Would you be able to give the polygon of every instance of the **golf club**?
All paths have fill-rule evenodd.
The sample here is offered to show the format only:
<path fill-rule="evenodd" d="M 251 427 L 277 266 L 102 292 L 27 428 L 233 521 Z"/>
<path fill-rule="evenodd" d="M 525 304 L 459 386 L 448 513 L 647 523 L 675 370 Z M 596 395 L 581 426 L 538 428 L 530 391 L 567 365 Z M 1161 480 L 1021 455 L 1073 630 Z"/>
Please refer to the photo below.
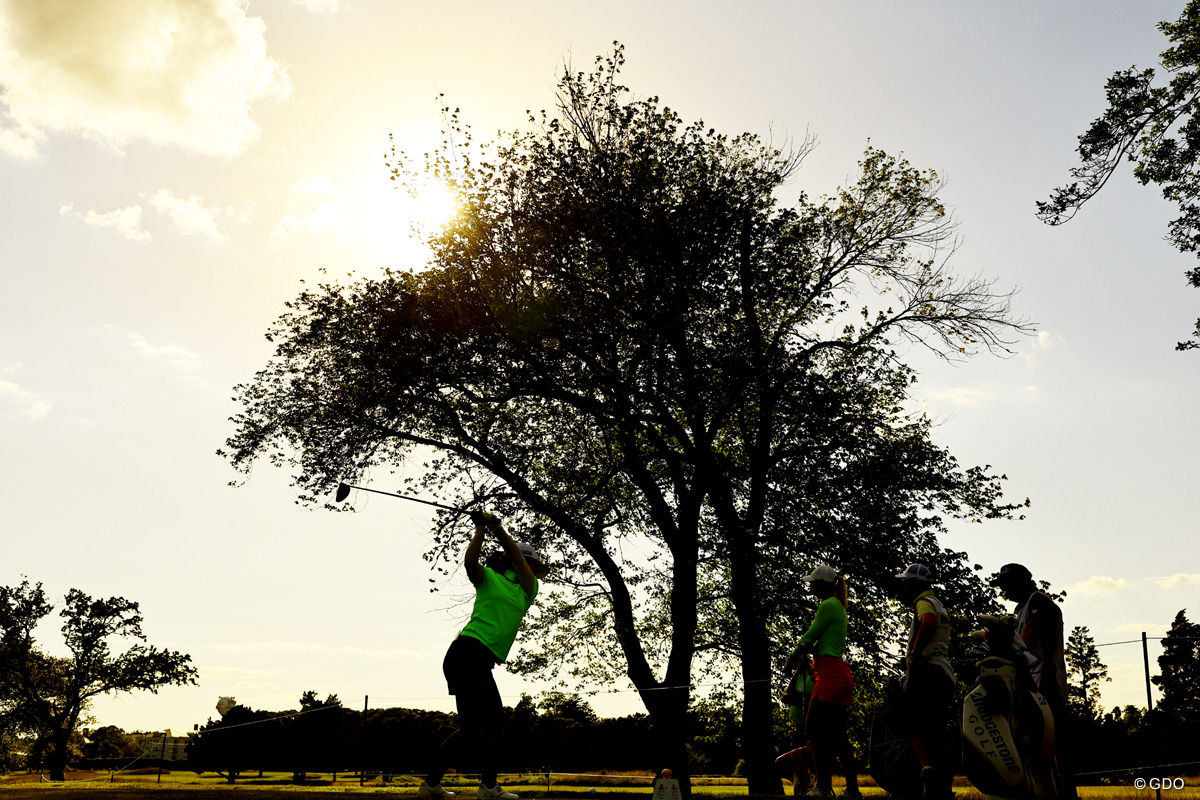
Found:
<path fill-rule="evenodd" d="M 347 498 L 351 489 L 371 492 L 420 503 L 442 509 L 469 515 L 474 522 L 476 516 L 483 513 L 478 510 L 471 510 L 452 507 L 447 505 L 419 498 L 358 486 L 351 485 L 344 483 L 339 483 L 335 496 L 335 502 L 342 502 Z"/>

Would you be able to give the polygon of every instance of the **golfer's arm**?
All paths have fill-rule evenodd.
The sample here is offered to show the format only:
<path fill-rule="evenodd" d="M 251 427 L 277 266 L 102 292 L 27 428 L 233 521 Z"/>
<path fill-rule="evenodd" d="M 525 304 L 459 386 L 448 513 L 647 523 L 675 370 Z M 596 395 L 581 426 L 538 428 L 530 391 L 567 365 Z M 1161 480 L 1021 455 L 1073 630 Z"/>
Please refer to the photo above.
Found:
<path fill-rule="evenodd" d="M 497 521 L 492 529 L 497 539 L 507 554 L 520 583 L 527 595 L 533 595 L 536 590 L 537 583 L 536 578 L 516 543 Z"/>
<path fill-rule="evenodd" d="M 479 561 L 482 550 L 482 545 L 487 531 L 483 526 L 477 525 L 473 536 L 468 545 L 464 554 L 464 564 L 468 577 L 473 584 L 477 584 L 483 573 Z"/>

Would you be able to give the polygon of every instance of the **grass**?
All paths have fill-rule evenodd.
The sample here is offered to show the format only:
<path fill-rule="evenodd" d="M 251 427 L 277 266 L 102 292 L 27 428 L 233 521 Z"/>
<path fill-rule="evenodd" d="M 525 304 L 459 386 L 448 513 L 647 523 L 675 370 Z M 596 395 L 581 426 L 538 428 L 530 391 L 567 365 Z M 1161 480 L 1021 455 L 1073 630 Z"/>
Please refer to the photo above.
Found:
<path fill-rule="evenodd" d="M 252 793 L 252 800 L 303 800 L 303 795 L 321 796 L 325 800 L 330 793 L 379 793 L 415 798 L 420 779 L 412 776 L 396 776 L 385 784 L 377 774 L 361 788 L 356 774 L 338 773 L 336 783 L 331 774 L 309 774 L 307 785 L 293 785 L 291 773 L 247 773 L 233 786 L 214 773 L 197 774 L 187 771 L 164 772 L 159 783 L 156 768 L 117 773 L 69 772 L 66 783 L 43 783 L 39 775 L 19 774 L 0 778 L 0 800 L 153 800 L 162 796 L 187 794 L 185 800 L 235 800 L 236 794 Z M 603 794 L 606 800 L 645 799 L 651 792 L 653 776 L 650 772 L 599 772 L 581 775 L 552 775 L 548 790 L 544 774 L 501 775 L 502 784 L 527 800 L 558 798 L 584 800 L 588 796 Z M 693 780 L 693 794 L 705 798 L 748 798 L 745 780 L 727 777 L 698 777 Z M 1152 789 L 1137 790 L 1129 784 L 1114 786 L 1086 786 L 1079 789 L 1082 800 L 1159 800 Z M 1163 790 L 1161 800 L 1200 800 L 1200 776 L 1190 776 L 1183 790 Z M 475 781 L 450 774 L 443 783 L 465 800 L 474 800 Z M 961 776 L 955 783 L 956 800 L 982 800 L 982 795 Z M 887 795 L 864 775 L 862 790 L 867 800 L 881 800 Z M 791 785 L 785 781 L 785 791 L 790 797 Z M 835 783 L 835 793 L 843 788 L 839 780 Z"/>

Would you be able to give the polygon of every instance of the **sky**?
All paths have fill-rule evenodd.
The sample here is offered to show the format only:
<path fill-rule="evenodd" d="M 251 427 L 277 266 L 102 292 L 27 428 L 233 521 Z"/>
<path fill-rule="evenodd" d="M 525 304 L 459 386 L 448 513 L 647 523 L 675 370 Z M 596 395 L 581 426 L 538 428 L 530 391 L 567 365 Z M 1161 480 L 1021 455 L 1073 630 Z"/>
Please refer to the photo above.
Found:
<path fill-rule="evenodd" d="M 70 588 L 139 602 L 149 642 L 192 655 L 199 685 L 99 699 L 92 710 L 98 722 L 128 729 L 189 728 L 214 716 L 220 695 L 262 710 L 296 708 L 301 692 L 335 693 L 349 706 L 453 709 L 439 670 L 443 652 L 464 621 L 471 590 L 462 572 L 436 581 L 419 555 L 431 539 L 423 507 L 362 492 L 351 498 L 359 513 L 339 514 L 297 506 L 285 471 L 260 463 L 246 484 L 215 452 L 233 432 L 234 386 L 250 380 L 272 353 L 262 334 L 307 281 L 377 276 L 385 268 L 419 269 L 426 256 L 408 229 L 445 206 L 433 190 L 418 203 L 393 189 L 383 157 L 391 145 L 417 155 L 440 141 L 439 92 L 483 141 L 524 124 L 527 109 L 552 108 L 555 81 L 565 62 L 585 69 L 617 39 L 627 47 L 624 84 L 726 134 L 750 131 L 781 145 L 813 133 L 820 143 L 780 198 L 826 195 L 851 177 L 868 143 L 945 177 L 944 199 L 959 222 L 958 271 L 994 279 L 1036 331 L 1004 358 L 984 354 L 954 366 L 913 350 L 921 377 L 913 398 L 937 423 L 934 436 L 965 464 L 989 464 L 1007 476 L 1007 496 L 1032 501 L 1024 521 L 955 525 L 944 542 L 991 571 L 1016 560 L 1067 594 L 1065 626 L 1088 626 L 1113 681 L 1103 686 L 1102 705 L 1146 704 L 1141 646 L 1116 643 L 1163 635 L 1181 608 L 1199 618 L 1200 554 L 1194 514 L 1200 445 L 1200 354 L 1174 351 L 1200 315 L 1200 293 L 1186 287 L 1183 272 L 1195 264 L 1163 241 L 1171 207 L 1124 171 L 1071 224 L 1051 230 L 1034 217 L 1034 203 L 1066 180 L 1078 134 L 1104 109 L 1103 82 L 1118 68 L 1155 65 L 1165 41 L 1154 24 L 1178 16 L 1183 2 L 815 2 L 506 2 L 415 3 L 404 0 L 45 0 L 0 2 L 0 586 L 39 581 L 58 602 Z M 589 701 L 605 716 L 642 710 L 627 687 L 606 688 Z M 496 670 L 506 703 L 546 687 Z M 56 620 L 38 631 L 52 652 L 58 639 Z"/>

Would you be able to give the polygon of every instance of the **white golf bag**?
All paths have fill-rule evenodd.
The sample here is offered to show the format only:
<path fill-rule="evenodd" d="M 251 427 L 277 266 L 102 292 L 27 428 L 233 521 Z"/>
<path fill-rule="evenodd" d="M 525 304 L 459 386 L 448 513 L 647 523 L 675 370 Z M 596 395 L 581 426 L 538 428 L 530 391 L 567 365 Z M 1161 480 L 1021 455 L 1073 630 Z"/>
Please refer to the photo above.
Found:
<path fill-rule="evenodd" d="M 964 698 L 962 718 L 963 772 L 986 798 L 1057 798 L 1059 793 L 1054 768 L 1054 724 L 1051 709 L 1030 678 L 1023 645 L 1016 633 L 1016 616 L 980 615 L 985 629 L 972 634 L 987 643 L 978 664 L 980 677 Z"/>

